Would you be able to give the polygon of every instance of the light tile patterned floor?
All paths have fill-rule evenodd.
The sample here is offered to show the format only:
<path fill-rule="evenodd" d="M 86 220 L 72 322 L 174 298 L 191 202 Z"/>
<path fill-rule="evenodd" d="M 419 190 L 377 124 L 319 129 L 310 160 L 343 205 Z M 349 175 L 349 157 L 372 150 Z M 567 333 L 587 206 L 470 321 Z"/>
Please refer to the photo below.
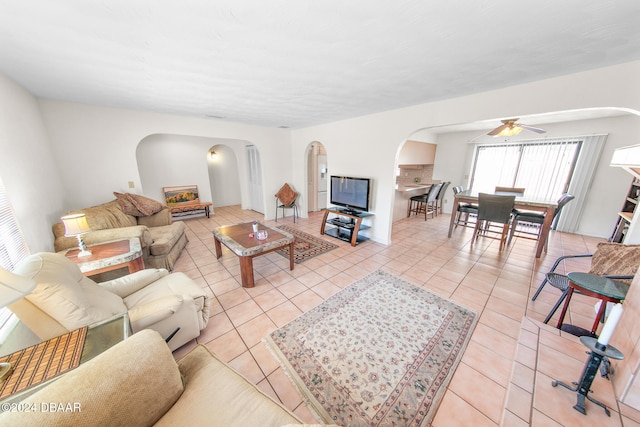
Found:
<path fill-rule="evenodd" d="M 548 285 L 535 303 L 529 299 L 557 257 L 565 254 L 592 253 L 600 239 L 552 231 L 548 252 L 537 261 L 534 257 L 534 241 L 517 238 L 500 254 L 497 241 L 483 238 L 471 246 L 471 229 L 460 227 L 447 239 L 449 215 L 441 215 L 433 219 L 413 217 L 394 223 L 391 244 L 387 246 L 369 240 L 355 247 L 327 236 L 322 237 L 339 244 L 339 248 L 295 266 L 293 271 L 288 270 L 288 259 L 274 252 L 254 259 L 256 286 L 250 289 L 241 288 L 238 258 L 226 249 L 222 259 L 215 259 L 212 229 L 218 226 L 263 219 L 261 214 L 231 206 L 216 209 L 210 218 L 185 219 L 190 243 L 177 262 L 175 270 L 184 272 L 212 293 L 213 307 L 209 324 L 197 340 L 219 355 L 268 394 L 280 401 L 305 421 L 316 422 L 280 367 L 260 341 L 265 335 L 290 321 L 346 286 L 379 268 L 476 310 L 481 316 L 469 345 L 441 403 L 433 423 L 434 427 L 463 426 L 498 426 L 506 412 L 504 425 L 525 425 L 518 414 L 526 413 L 516 396 L 509 394 L 516 409 L 504 412 L 516 355 L 532 358 L 519 344 L 523 316 L 542 321 L 560 293 Z M 588 327 L 593 320 L 593 299 L 578 295 L 572 301 L 567 322 Z M 315 212 L 293 224 L 292 216 L 278 221 L 319 237 L 322 213 Z M 562 420 L 554 420 L 553 414 L 539 414 L 535 425 L 561 425 Z M 578 260 L 564 267 L 570 271 L 588 271 L 589 261 Z M 174 352 L 177 359 L 197 344 L 195 340 Z"/>

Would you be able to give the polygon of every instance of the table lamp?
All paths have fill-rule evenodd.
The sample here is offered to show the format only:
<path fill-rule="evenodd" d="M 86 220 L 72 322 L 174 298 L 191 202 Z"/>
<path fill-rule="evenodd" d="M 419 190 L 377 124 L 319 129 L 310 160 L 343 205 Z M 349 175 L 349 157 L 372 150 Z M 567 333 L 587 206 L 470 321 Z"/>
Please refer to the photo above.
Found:
<path fill-rule="evenodd" d="M 65 228 L 65 236 L 69 237 L 73 236 L 77 237 L 79 250 L 78 257 L 90 256 L 91 254 L 82 238 L 82 236 L 90 231 L 84 212 L 79 214 L 75 214 L 64 216 L 60 219 L 63 221 Z"/>
<path fill-rule="evenodd" d="M 36 285 L 36 281 L 32 279 L 17 275 L 4 269 L 0 268 L 0 307 L 4 307 L 22 298 L 32 292 Z M 8 362 L 0 363 L 0 383 L 5 380 L 12 371 L 12 366 Z"/>

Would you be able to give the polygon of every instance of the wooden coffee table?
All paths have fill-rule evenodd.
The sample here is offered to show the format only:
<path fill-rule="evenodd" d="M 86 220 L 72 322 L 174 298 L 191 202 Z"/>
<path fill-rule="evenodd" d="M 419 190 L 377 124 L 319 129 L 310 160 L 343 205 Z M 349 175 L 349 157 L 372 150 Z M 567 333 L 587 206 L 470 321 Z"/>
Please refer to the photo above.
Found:
<path fill-rule="evenodd" d="M 254 237 L 249 237 L 252 232 L 252 222 L 235 225 L 219 227 L 213 230 L 215 241 L 216 258 L 222 257 L 222 249 L 221 244 L 223 244 L 239 257 L 240 261 L 242 286 L 246 288 L 251 288 L 255 286 L 252 258 L 289 246 L 290 262 L 290 270 L 294 270 L 294 236 L 282 230 L 272 228 L 263 224 L 259 224 L 259 230 L 268 230 L 268 238 L 264 240 L 259 240 Z"/>
<path fill-rule="evenodd" d="M 88 249 L 93 253 L 89 256 L 83 257 L 78 257 L 78 249 L 70 250 L 66 252 L 66 257 L 78 265 L 80 269 L 85 276 L 90 276 L 125 267 L 128 267 L 130 273 L 136 272 L 145 268 L 142 256 L 142 251 L 140 242 L 138 238 L 130 238 L 132 239 L 115 241 L 89 246 Z"/>

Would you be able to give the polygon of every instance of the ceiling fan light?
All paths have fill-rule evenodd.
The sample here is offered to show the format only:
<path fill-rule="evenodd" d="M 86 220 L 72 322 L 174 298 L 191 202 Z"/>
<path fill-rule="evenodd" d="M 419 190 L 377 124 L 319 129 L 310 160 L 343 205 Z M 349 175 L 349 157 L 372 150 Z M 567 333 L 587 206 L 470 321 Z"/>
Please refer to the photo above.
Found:
<path fill-rule="evenodd" d="M 518 126 L 510 126 L 505 128 L 495 136 L 503 136 L 501 137 L 508 136 L 514 136 L 518 134 L 522 131 L 522 128 Z"/>

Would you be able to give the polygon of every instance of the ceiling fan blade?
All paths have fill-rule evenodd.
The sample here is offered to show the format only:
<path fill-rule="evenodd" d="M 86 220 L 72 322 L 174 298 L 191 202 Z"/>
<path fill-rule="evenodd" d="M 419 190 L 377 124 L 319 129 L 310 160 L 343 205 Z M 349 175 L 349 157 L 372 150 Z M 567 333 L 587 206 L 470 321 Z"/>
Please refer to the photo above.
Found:
<path fill-rule="evenodd" d="M 524 129 L 538 133 L 546 133 L 546 130 L 539 128 L 523 124 L 517 124 L 517 126 L 519 126 L 523 128 Z"/>
<path fill-rule="evenodd" d="M 497 135 L 503 130 L 509 127 L 510 126 L 506 124 L 502 124 L 504 125 L 499 126 L 493 130 L 488 133 L 487 135 L 493 136 Z"/>

